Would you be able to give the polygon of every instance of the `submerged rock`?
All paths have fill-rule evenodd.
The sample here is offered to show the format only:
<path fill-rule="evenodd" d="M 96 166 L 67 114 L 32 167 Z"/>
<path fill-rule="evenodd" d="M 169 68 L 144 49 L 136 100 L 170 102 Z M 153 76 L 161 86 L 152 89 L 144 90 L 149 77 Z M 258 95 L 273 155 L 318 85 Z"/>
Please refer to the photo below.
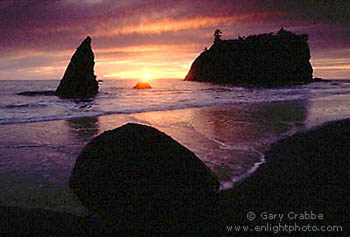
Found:
<path fill-rule="evenodd" d="M 151 89 L 152 87 L 146 82 L 139 82 L 132 88 L 135 89 Z"/>
<path fill-rule="evenodd" d="M 17 95 L 30 96 L 53 96 L 55 95 L 55 91 L 26 91 L 22 92 L 16 93 Z"/>
<path fill-rule="evenodd" d="M 208 215 L 208 210 L 215 204 L 216 196 L 220 184 L 210 170 L 193 153 L 170 137 L 154 128 L 142 125 L 130 123 L 116 129 L 105 132 L 87 144 L 78 157 L 70 179 L 70 186 L 84 206 L 98 215 L 120 227 L 124 225 L 151 226 L 164 225 L 166 229 L 168 223 L 194 223 L 195 216 Z"/>
<path fill-rule="evenodd" d="M 317 77 L 313 78 L 313 81 L 316 82 L 330 82 L 332 81 L 328 80 L 322 78 Z"/>
<path fill-rule="evenodd" d="M 310 51 L 307 41 L 308 35 L 297 35 L 282 28 L 277 34 L 271 33 L 267 34 L 253 35 L 232 40 L 221 40 L 221 31 L 217 30 L 214 35 L 215 37 L 214 43 L 209 50 L 205 49 L 194 61 L 185 79 L 188 81 L 192 81 L 218 83 L 226 83 L 238 85 L 267 86 L 277 86 L 312 82 L 312 76 L 313 70 L 310 61 Z"/>
<path fill-rule="evenodd" d="M 54 95 L 64 98 L 84 98 L 91 97 L 95 96 L 98 92 L 98 83 L 94 74 L 94 54 L 91 47 L 91 38 L 88 36 L 81 44 L 77 49 L 73 56 L 57 89 Z"/>

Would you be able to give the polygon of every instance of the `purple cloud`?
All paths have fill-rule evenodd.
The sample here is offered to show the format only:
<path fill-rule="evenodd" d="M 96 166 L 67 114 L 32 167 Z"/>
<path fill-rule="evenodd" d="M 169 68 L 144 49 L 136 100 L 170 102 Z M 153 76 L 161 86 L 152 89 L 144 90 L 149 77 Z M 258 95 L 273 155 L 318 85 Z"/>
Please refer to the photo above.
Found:
<path fill-rule="evenodd" d="M 200 48 L 209 47 L 212 41 L 212 32 L 217 28 L 222 29 L 224 38 L 230 38 L 252 34 L 276 31 L 281 27 L 303 34 L 310 34 L 309 41 L 312 55 L 318 57 L 324 52 L 331 52 L 340 48 L 345 49 L 350 49 L 350 25 L 349 16 L 350 2 L 343 0 L 334 1 L 298 0 L 293 1 L 271 0 L 248 0 L 244 1 L 232 0 L 195 0 L 191 1 L 155 0 L 144 1 L 140 0 L 119 1 L 111 0 L 2 0 L 0 4 L 0 25 L 1 39 L 0 43 L 1 59 L 5 60 L 21 55 L 36 56 L 40 57 L 43 53 L 56 55 L 71 52 L 88 35 L 92 36 L 94 50 L 105 50 L 105 57 L 109 48 L 117 49 L 134 46 L 145 47 L 152 45 L 195 45 L 192 52 Z M 36 65 L 43 65 L 43 60 L 38 60 Z M 21 64 L 17 60 L 10 68 Z"/>

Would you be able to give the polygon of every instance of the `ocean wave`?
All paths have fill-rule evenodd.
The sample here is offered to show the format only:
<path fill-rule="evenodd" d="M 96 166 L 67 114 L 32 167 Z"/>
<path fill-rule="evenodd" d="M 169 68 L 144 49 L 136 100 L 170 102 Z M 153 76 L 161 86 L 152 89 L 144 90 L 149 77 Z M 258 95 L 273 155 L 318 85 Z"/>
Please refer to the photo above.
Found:
<path fill-rule="evenodd" d="M 42 103 L 30 103 L 28 104 L 16 104 L 4 105 L 0 105 L 0 110 L 1 108 L 4 109 L 10 109 L 27 108 L 33 108 L 46 107 L 49 105 Z"/>
<path fill-rule="evenodd" d="M 265 149 L 264 151 L 260 151 L 254 148 L 254 145 L 250 146 L 245 146 L 229 145 L 217 140 L 218 139 L 211 138 L 212 141 L 217 142 L 220 146 L 221 149 L 238 150 L 240 150 L 254 153 L 258 155 L 258 161 L 254 163 L 251 167 L 241 174 L 237 176 L 238 175 L 232 175 L 230 180 L 224 180 L 220 182 L 220 190 L 225 190 L 230 189 L 237 184 L 251 175 L 262 165 L 266 162 L 264 153 L 268 150 L 271 145 L 284 138 L 289 137 L 297 133 L 297 132 L 302 130 L 302 128 L 295 124 L 293 124 L 294 126 L 289 130 L 287 132 L 283 133 L 276 137 L 270 138 L 266 141 L 260 141 L 260 145 L 264 145 Z"/>
<path fill-rule="evenodd" d="M 342 95 L 342 92 L 328 92 L 321 94 L 293 94 L 286 96 L 281 96 L 280 94 L 276 94 L 259 96 L 251 96 L 247 98 L 247 95 L 225 95 L 214 97 L 214 100 L 202 100 L 195 102 L 193 98 L 185 98 L 177 100 L 176 103 L 166 103 L 158 105 L 159 104 L 153 104 L 142 106 L 135 105 L 131 106 L 124 102 L 124 104 L 109 105 L 107 109 L 95 102 L 62 101 L 41 103 L 19 104 L 0 106 L 0 124 L 26 123 L 37 122 L 73 119 L 83 117 L 90 117 L 115 114 L 130 114 L 148 112 L 173 110 L 191 108 L 229 104 L 248 104 L 272 102 L 277 102 L 297 100 L 334 95 Z M 40 108 L 49 109 L 58 108 L 62 110 L 61 112 L 55 115 L 46 116 L 44 110 L 42 115 L 37 113 L 29 114 L 24 113 L 28 117 L 7 117 L 2 115 L 6 110 L 27 109 L 32 109 L 35 108 Z M 143 101 L 141 97 L 137 103 L 142 103 Z"/>
<path fill-rule="evenodd" d="M 100 116 L 110 114 L 127 114 L 192 108 L 224 104 L 241 104 L 264 103 L 297 100 L 301 100 L 336 95 L 350 95 L 350 85 L 345 83 L 339 83 L 339 85 L 333 85 L 330 83 L 316 83 L 308 85 L 294 86 L 279 88 L 254 88 L 232 87 L 226 86 L 176 81 L 167 82 L 156 84 L 152 90 L 148 91 L 136 91 L 126 86 L 116 84 L 121 82 L 113 82 L 104 83 L 99 94 L 94 98 L 86 101 L 61 99 L 54 97 L 32 97 L 18 96 L 14 95 L 5 97 L 0 97 L 0 101 L 4 102 L 8 101 L 11 103 L 5 104 L 0 104 L 0 124 L 5 124 L 35 122 L 59 120 L 72 119 L 82 117 Z"/>

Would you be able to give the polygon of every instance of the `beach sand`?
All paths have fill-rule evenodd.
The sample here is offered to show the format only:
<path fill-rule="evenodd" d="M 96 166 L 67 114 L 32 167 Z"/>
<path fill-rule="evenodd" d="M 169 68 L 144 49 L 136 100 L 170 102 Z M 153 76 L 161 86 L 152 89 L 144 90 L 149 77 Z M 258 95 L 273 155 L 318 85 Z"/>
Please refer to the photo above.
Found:
<path fill-rule="evenodd" d="M 214 171 L 222 182 L 222 188 L 231 188 L 234 181 L 251 169 L 260 161 L 269 144 L 277 140 L 282 134 L 287 133 L 296 127 L 300 127 L 305 115 L 305 105 L 303 101 L 262 104 L 240 105 L 223 105 L 166 111 L 158 111 L 134 114 L 120 114 L 65 120 L 43 122 L 0 125 L 0 203 L 4 206 L 13 206 L 29 208 L 39 208 L 83 216 L 86 215 L 86 211 L 71 192 L 68 186 L 68 181 L 78 155 L 82 148 L 92 139 L 105 131 L 119 127 L 129 122 L 145 124 L 154 127 L 170 136 L 192 151 L 210 168 Z"/>
<path fill-rule="evenodd" d="M 215 172 L 222 182 L 223 190 L 220 195 L 220 201 L 211 228 L 225 232 L 226 225 L 246 223 L 245 215 L 248 210 L 261 211 L 259 207 L 278 208 L 279 197 L 289 197 L 290 193 L 283 192 L 283 184 L 289 179 L 298 177 L 298 185 L 309 190 L 313 183 L 317 184 L 321 181 L 304 175 L 306 168 L 316 164 L 313 160 L 309 161 L 308 157 L 312 157 L 315 152 L 311 147 L 319 147 L 326 149 L 320 154 L 329 154 L 323 158 L 329 163 L 318 162 L 310 176 L 317 177 L 321 173 L 323 178 L 334 174 L 327 169 L 328 176 L 324 174 L 322 167 L 332 167 L 340 174 L 346 162 L 340 155 L 350 150 L 342 145 L 340 154 L 331 143 L 338 137 L 344 135 L 345 141 L 350 142 L 345 123 L 337 123 L 340 127 L 333 132 L 323 131 L 312 135 L 307 144 L 290 138 L 274 145 L 272 150 L 268 151 L 271 144 L 298 131 L 320 124 L 312 117 L 310 101 L 290 101 L 264 104 L 224 105 L 168 111 L 163 111 L 134 114 L 125 114 L 57 121 L 8 125 L 0 126 L 1 141 L 1 165 L 0 174 L 2 185 L 0 198 L 2 209 L 1 232 L 15 231 L 52 232 L 69 232 L 100 231 L 96 220 L 86 217 L 87 213 L 68 188 L 68 180 L 76 158 L 83 146 L 89 141 L 104 131 L 116 128 L 128 122 L 134 122 L 150 125 L 164 132 L 194 152 L 209 167 Z M 262 158 L 265 153 L 267 162 L 248 178 L 231 188 L 239 178 L 253 168 Z M 298 160 L 294 153 L 300 149 L 311 150 Z M 315 211 L 331 213 L 335 215 L 332 211 L 315 208 Z M 306 165 L 299 165 L 292 169 L 301 158 Z M 341 214 L 339 218 L 331 218 L 336 223 L 341 223 Z M 320 137 L 326 139 L 322 145 L 317 143 Z M 288 170 L 294 170 L 293 176 L 288 176 Z M 339 185 L 335 185 L 333 189 L 340 189 Z M 325 159 L 333 156 L 335 160 Z M 198 223 L 198 231 L 202 225 Z M 292 202 L 287 202 L 287 208 Z M 292 197 L 299 198 L 299 194 Z M 344 187 L 349 187 L 346 182 Z M 323 118 L 322 122 L 328 120 Z"/>

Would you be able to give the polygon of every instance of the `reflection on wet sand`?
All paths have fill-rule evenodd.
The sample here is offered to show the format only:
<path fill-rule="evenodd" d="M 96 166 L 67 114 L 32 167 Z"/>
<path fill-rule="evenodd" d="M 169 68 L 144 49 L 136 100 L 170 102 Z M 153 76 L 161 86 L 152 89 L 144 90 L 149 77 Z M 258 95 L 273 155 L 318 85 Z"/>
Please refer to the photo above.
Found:
<path fill-rule="evenodd" d="M 319 126 L 327 122 L 349 118 L 350 110 L 350 101 L 348 95 L 334 95 L 318 98 L 309 99 L 308 104 L 307 115 L 305 121 L 305 127 L 310 128 L 315 126 Z"/>
<path fill-rule="evenodd" d="M 70 120 L 66 120 L 67 125 L 68 125 L 71 130 L 72 134 L 73 133 L 84 140 L 88 140 L 99 133 L 99 124 L 98 122 L 99 118 L 97 117 L 84 117 L 82 118 L 74 119 Z"/>
<path fill-rule="evenodd" d="M 289 134 L 290 131 L 295 131 L 302 126 L 306 116 L 306 101 L 298 101 L 278 102 L 266 104 L 219 105 L 199 108 L 191 108 L 178 110 L 149 112 L 126 115 L 111 115 L 98 117 L 82 118 L 65 121 L 70 131 L 79 142 L 86 143 L 104 131 L 114 129 L 129 122 L 145 124 L 156 128 L 170 136 L 191 150 L 209 167 L 214 171 L 222 182 L 229 182 L 228 187 L 232 186 L 232 182 L 236 181 L 250 170 L 254 169 L 257 163 L 262 161 L 264 152 L 268 149 L 269 145 L 275 141 L 284 134 Z"/>
<path fill-rule="evenodd" d="M 282 135 L 298 128 L 302 125 L 306 115 L 306 101 L 292 101 L 290 102 L 280 102 L 265 104 L 224 105 L 168 111 L 150 112 L 146 113 L 134 114 L 133 122 L 137 122 L 153 126 L 169 135 L 191 150 L 214 171 L 222 181 L 232 180 L 235 181 L 243 174 L 254 167 L 254 165 L 262 159 L 263 154 L 271 143 L 276 141 Z"/>
<path fill-rule="evenodd" d="M 261 139 L 279 135 L 286 132 L 295 126 L 300 126 L 303 122 L 306 116 L 305 101 L 294 101 L 292 102 L 283 102 L 267 104 L 229 105 L 224 105 L 178 110 L 153 112 L 134 114 L 135 121 L 154 126 L 170 135 L 175 137 L 182 143 L 191 147 L 195 145 L 202 146 L 202 143 L 195 141 L 197 139 L 208 138 L 212 139 L 233 145 L 250 143 Z"/>
<path fill-rule="evenodd" d="M 77 156 L 85 144 L 104 131 L 114 129 L 129 122 L 139 123 L 152 126 L 167 134 L 191 150 L 209 167 L 214 171 L 226 188 L 254 166 L 261 158 L 262 153 L 278 136 L 303 123 L 306 115 L 305 109 L 306 101 L 294 101 L 262 104 L 221 105 L 206 107 L 167 111 L 163 111 L 134 114 L 120 114 L 89 118 L 83 118 L 67 121 L 57 121 L 0 126 L 0 137 L 3 142 L 1 150 L 2 158 L 0 162 L 1 191 L 0 201 L 7 205 L 46 208 L 78 214 L 82 213 L 82 208 L 70 193 L 68 181 Z M 46 200 L 50 200 L 49 205 Z"/>

